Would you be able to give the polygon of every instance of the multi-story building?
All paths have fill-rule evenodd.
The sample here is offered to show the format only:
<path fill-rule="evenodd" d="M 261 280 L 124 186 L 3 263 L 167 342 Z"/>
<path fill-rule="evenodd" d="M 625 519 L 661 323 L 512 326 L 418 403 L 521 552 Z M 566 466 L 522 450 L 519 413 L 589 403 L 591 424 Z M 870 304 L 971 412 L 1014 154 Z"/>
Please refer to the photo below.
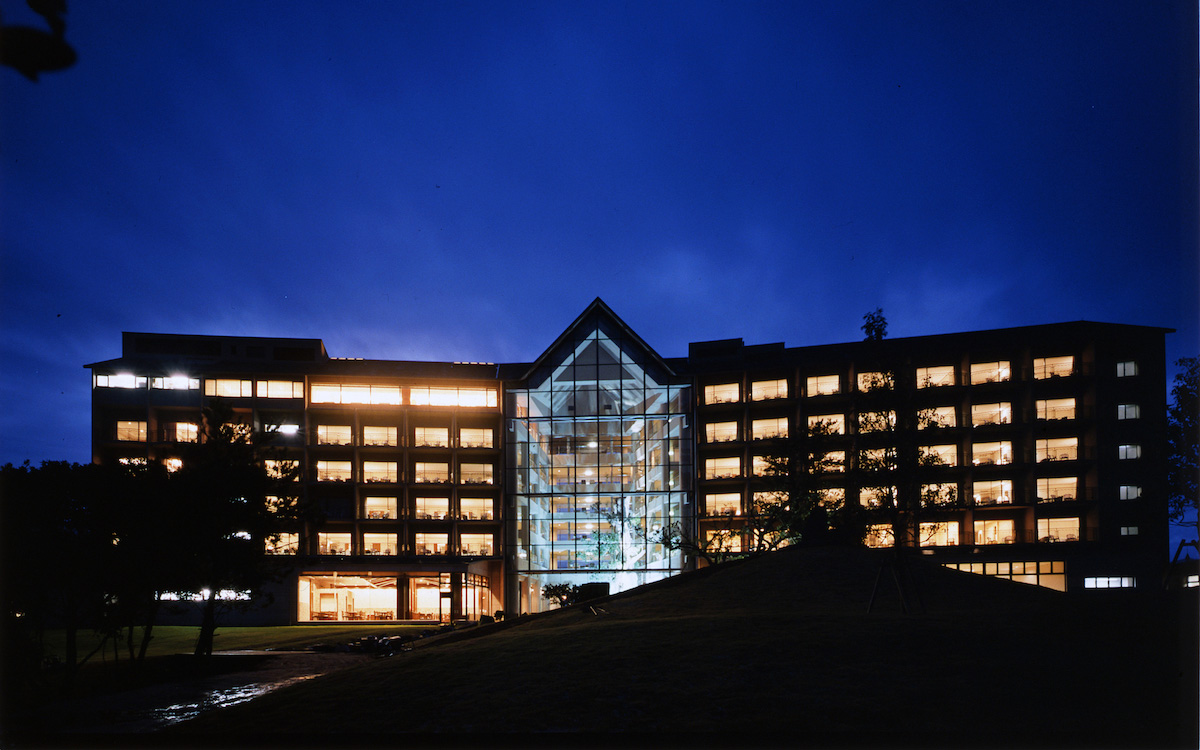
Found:
<path fill-rule="evenodd" d="M 816 424 L 828 462 L 815 480 L 829 503 L 894 504 L 911 510 L 904 524 L 872 524 L 866 543 L 916 545 L 954 567 L 1064 590 L 1160 584 L 1167 533 L 1164 494 L 1165 329 L 1083 322 L 812 347 L 745 346 L 739 339 L 691 344 L 687 357 L 662 358 L 598 299 L 533 363 L 508 364 L 376 361 L 330 358 L 320 340 L 125 333 L 121 357 L 93 365 L 93 461 L 179 462 L 179 444 L 197 440 L 201 408 L 220 398 L 249 429 L 274 431 L 276 448 L 300 466 L 300 491 L 322 510 L 323 521 L 272 545 L 290 570 L 269 615 L 278 622 L 474 618 L 493 611 L 531 612 L 546 606 L 539 593 L 546 584 L 600 582 L 617 591 L 676 574 L 697 562 L 662 543 L 658 532 L 673 525 L 701 539 L 719 528 L 735 528 L 762 483 L 767 454 L 803 443 Z"/>

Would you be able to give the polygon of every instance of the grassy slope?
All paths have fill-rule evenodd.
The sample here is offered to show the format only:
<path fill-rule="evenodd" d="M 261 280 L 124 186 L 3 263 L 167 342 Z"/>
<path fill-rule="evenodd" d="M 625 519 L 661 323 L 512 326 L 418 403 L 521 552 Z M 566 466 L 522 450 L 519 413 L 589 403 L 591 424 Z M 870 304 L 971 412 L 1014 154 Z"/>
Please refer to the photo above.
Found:
<path fill-rule="evenodd" d="M 1138 597 L 1136 606 L 1118 605 L 921 565 L 916 574 L 926 613 L 901 615 L 893 586 L 884 587 L 873 614 L 865 612 L 881 559 L 865 550 L 786 550 L 776 555 L 680 577 L 606 602 L 599 616 L 582 606 L 537 618 L 487 636 L 428 648 L 345 670 L 179 726 L 180 733 L 261 732 L 264 726 L 309 737 L 319 733 L 610 731 L 651 732 L 654 738 L 709 732 L 748 740 L 784 735 L 797 743 L 1101 746 L 1165 744 L 1176 733 L 1177 715 L 1174 617 L 1165 597 Z"/>
<path fill-rule="evenodd" d="M 369 634 L 380 635 L 416 634 L 436 626 L 428 624 L 379 625 L 344 625 L 261 627 L 218 627 L 214 637 L 214 649 L 220 650 L 265 649 L 303 649 L 316 644 L 328 644 L 348 642 Z M 156 626 L 152 632 L 152 640 L 147 652 L 147 658 L 193 652 L 200 627 L 180 626 Z M 65 652 L 65 633 L 60 630 L 47 632 L 46 649 L 61 659 Z M 100 643 L 100 636 L 87 630 L 78 634 L 78 646 L 81 656 L 90 652 Z M 112 660 L 112 647 L 110 643 L 103 658 Z M 125 659 L 128 653 L 122 640 L 120 658 Z M 135 628 L 135 639 L 140 639 L 142 631 Z M 103 657 L 98 653 L 91 661 L 100 661 Z M 141 641 L 135 640 L 135 649 Z"/>

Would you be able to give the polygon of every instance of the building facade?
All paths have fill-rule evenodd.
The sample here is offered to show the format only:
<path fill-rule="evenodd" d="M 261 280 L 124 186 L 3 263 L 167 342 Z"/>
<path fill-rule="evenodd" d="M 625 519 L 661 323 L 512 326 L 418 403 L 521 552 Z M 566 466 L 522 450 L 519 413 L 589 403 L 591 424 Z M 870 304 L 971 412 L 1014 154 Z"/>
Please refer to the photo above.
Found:
<path fill-rule="evenodd" d="M 812 477 L 826 502 L 909 508 L 903 523 L 870 523 L 867 545 L 914 545 L 954 568 L 1065 590 L 1161 585 L 1165 546 L 1165 329 L 1083 322 L 812 347 L 746 346 L 739 340 L 694 343 L 685 357 L 662 358 L 597 298 L 533 363 L 504 364 L 376 361 L 330 358 L 320 340 L 125 333 L 121 358 L 92 364 L 93 461 L 178 463 L 181 444 L 197 440 L 202 408 L 220 399 L 249 430 L 273 432 L 276 458 L 299 466 L 299 492 L 320 509 L 323 520 L 271 543 L 287 573 L 265 619 L 276 622 L 477 619 L 482 613 L 539 611 L 545 584 L 602 583 L 617 591 L 680 573 L 698 561 L 661 543 L 661 529 L 682 528 L 700 540 L 738 528 L 755 495 L 769 489 L 769 454 L 796 449 L 820 434 L 821 471 Z"/>

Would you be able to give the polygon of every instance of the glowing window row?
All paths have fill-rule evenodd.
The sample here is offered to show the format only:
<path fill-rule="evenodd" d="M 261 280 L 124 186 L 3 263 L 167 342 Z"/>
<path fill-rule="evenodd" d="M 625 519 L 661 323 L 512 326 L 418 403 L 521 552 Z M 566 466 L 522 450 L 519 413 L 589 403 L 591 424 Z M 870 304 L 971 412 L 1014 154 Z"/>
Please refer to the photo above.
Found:
<path fill-rule="evenodd" d="M 405 550 L 401 548 L 399 534 L 392 533 L 363 532 L 358 546 L 353 544 L 354 534 L 350 532 L 318 532 L 317 537 L 317 555 L 393 555 L 404 554 Z M 408 549 L 410 554 L 423 555 L 435 555 L 454 554 L 472 556 L 487 556 L 495 553 L 494 534 L 463 532 L 457 535 L 457 546 L 451 546 L 451 535 L 447 533 L 414 532 Z M 266 540 L 267 554 L 297 554 L 300 549 L 300 538 L 298 534 L 288 532 Z"/>
<path fill-rule="evenodd" d="M 986 575 L 1049 588 L 1060 591 L 1066 591 L 1065 561 L 1028 561 L 1006 562 L 945 563 L 945 567 L 975 574 Z"/>
<path fill-rule="evenodd" d="M 413 432 L 412 447 L 450 447 L 449 427 L 416 427 Z M 398 446 L 398 428 L 394 426 L 363 426 L 360 445 L 367 446 Z M 318 425 L 316 431 L 317 443 L 323 445 L 351 445 L 353 441 L 353 428 L 349 425 Z M 459 429 L 458 446 L 464 448 L 494 448 L 494 431 L 490 428 L 472 428 L 464 427 Z"/>
<path fill-rule="evenodd" d="M 363 460 L 361 467 L 360 482 L 381 482 L 394 483 L 400 481 L 398 462 Z M 413 483 L 449 483 L 451 479 L 450 464 L 442 462 L 415 462 L 412 477 Z M 320 482 L 340 482 L 353 481 L 352 461 L 318 460 L 316 464 L 316 479 Z M 493 464 L 463 462 L 459 463 L 458 480 L 460 484 L 494 484 L 494 469 Z"/>
<path fill-rule="evenodd" d="M 1014 544 L 1022 541 L 1013 519 L 989 519 L 973 521 L 974 545 Z M 1041 543 L 1073 542 L 1080 540 L 1080 519 L 1076 517 L 1040 518 L 1036 520 L 1036 540 Z M 958 520 L 957 521 L 923 522 L 919 524 L 920 546 L 952 546 L 960 544 Z M 871 524 L 867 526 L 866 545 L 872 547 L 890 547 L 895 543 L 892 524 Z"/>
<path fill-rule="evenodd" d="M 462 520 L 494 520 L 493 502 L 492 498 L 460 498 L 457 502 L 457 512 L 452 512 L 450 499 L 446 497 L 414 497 L 412 517 L 418 519 L 445 520 L 455 518 Z M 393 496 L 368 496 L 363 499 L 363 517 L 370 520 L 391 519 L 398 519 L 398 498 Z"/>
<path fill-rule="evenodd" d="M 355 384 L 312 384 L 311 403 L 336 404 L 398 405 L 402 404 L 402 387 L 393 385 Z M 498 395 L 495 388 L 423 386 L 410 386 L 407 403 L 414 406 L 480 407 L 497 407 Z"/>

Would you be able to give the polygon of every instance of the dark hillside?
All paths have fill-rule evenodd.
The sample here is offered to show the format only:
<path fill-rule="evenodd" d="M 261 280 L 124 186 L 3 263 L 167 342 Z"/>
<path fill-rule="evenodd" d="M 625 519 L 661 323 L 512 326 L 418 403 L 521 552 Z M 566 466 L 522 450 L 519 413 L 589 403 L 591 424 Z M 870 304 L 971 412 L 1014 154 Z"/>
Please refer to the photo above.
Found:
<path fill-rule="evenodd" d="M 176 738 L 211 732 L 253 733 L 276 727 L 303 743 L 336 733 L 348 745 L 397 733 L 626 732 L 638 747 L 683 743 L 788 745 L 1007 747 L 1153 747 L 1195 744 L 1180 735 L 1180 668 L 1175 595 L 1088 598 L 952 571 L 916 559 L 909 569 L 925 611 L 904 616 L 891 576 L 885 575 L 873 613 L 866 610 L 884 556 L 862 549 L 790 549 L 768 556 L 699 571 L 601 601 L 595 611 L 584 605 L 540 616 L 480 637 L 429 647 L 302 684 L 178 727 Z M 1196 675 L 1193 650 L 1189 680 Z"/>

